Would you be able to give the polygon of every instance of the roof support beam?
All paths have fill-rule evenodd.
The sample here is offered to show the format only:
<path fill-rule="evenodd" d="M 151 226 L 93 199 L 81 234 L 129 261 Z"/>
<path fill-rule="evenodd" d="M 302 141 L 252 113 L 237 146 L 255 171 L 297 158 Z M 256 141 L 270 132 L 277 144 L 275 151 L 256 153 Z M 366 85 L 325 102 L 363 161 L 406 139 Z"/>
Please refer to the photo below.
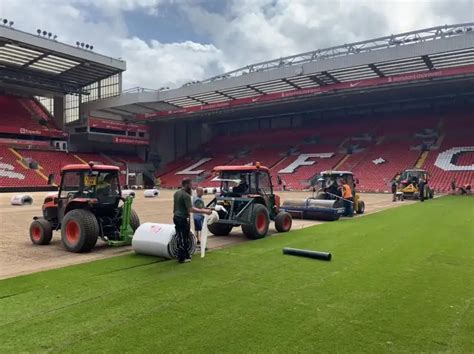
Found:
<path fill-rule="evenodd" d="M 322 86 L 326 86 L 327 84 L 327 83 L 320 79 L 315 75 L 311 75 L 313 76 L 309 76 L 309 79 L 315 82 L 319 85 Z"/>
<path fill-rule="evenodd" d="M 434 66 L 431 60 L 427 55 L 424 55 L 421 57 L 424 62 L 430 71 L 433 70 L 434 70 Z"/>
<path fill-rule="evenodd" d="M 329 78 L 331 80 L 335 83 L 339 83 L 340 81 L 328 72 L 327 71 L 323 71 L 322 74 Z"/>
<path fill-rule="evenodd" d="M 297 89 L 301 89 L 301 87 L 296 84 L 293 83 L 288 80 L 288 79 L 285 78 L 281 80 L 286 83 L 287 83 L 287 84 L 292 86 Z"/>
<path fill-rule="evenodd" d="M 216 93 L 232 100 L 235 100 L 235 98 L 229 95 L 224 93 L 217 90 L 213 92 L 215 92 Z"/>
<path fill-rule="evenodd" d="M 142 108 L 147 109 L 151 111 L 156 111 L 156 109 L 145 105 L 140 103 L 133 103 L 134 106 L 137 106 Z"/>
<path fill-rule="evenodd" d="M 373 63 L 368 65 L 370 69 L 376 73 L 379 77 L 385 77 L 384 73 L 374 64 Z"/>
<path fill-rule="evenodd" d="M 197 98 L 195 98 L 191 96 L 185 96 L 189 99 L 191 99 L 200 103 L 203 104 L 207 105 L 208 103 Z"/>
<path fill-rule="evenodd" d="M 251 85 L 247 85 L 246 87 L 251 89 L 255 91 L 260 94 L 265 94 L 264 92 L 256 88 Z"/>
<path fill-rule="evenodd" d="M 23 65 L 21 66 L 24 68 L 28 67 L 33 64 L 48 56 L 50 54 L 48 53 L 44 53 L 26 63 Z"/>

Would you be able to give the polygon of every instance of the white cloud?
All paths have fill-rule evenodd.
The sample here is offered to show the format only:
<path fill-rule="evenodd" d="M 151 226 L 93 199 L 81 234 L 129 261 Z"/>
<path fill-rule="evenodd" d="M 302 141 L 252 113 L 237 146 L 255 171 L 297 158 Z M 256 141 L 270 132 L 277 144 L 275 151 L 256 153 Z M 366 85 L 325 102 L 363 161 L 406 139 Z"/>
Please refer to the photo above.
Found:
<path fill-rule="evenodd" d="M 167 86 L 176 86 L 188 81 L 198 80 L 258 61 L 267 60 L 311 50 L 440 24 L 472 21 L 474 2 L 470 0 L 449 1 L 445 0 L 421 1 L 395 0 L 231 0 L 223 14 L 211 13 L 202 6 L 202 2 L 191 0 L 39 0 L 1 0 L 0 5 L 0 15 L 15 21 L 15 27 L 35 34 L 37 27 L 58 34 L 61 41 L 72 44 L 78 41 L 93 44 L 97 52 L 114 57 L 120 57 L 126 60 L 128 69 L 124 76 L 124 87 L 142 86 L 152 88 Z M 162 43 L 157 40 L 147 41 L 130 35 L 124 19 L 128 11 L 141 11 L 143 16 L 159 14 L 160 7 L 170 3 L 179 7 L 197 32 L 209 37 L 210 45 L 187 41 L 180 43 Z"/>
<path fill-rule="evenodd" d="M 136 86 L 137 81 L 142 86 L 149 88 L 156 88 L 176 85 L 189 81 L 199 80 L 206 77 L 211 76 L 216 72 L 220 72 L 224 69 L 220 64 L 223 60 L 222 52 L 212 45 L 201 44 L 188 41 L 181 43 L 176 43 L 164 44 L 157 41 L 151 41 L 151 43 L 147 43 L 138 38 L 122 40 L 121 46 L 123 53 L 126 53 L 126 59 L 128 63 L 127 75 L 124 76 L 124 86 L 129 87 Z"/>
<path fill-rule="evenodd" d="M 200 6 L 182 7 L 197 30 L 210 36 L 215 44 L 224 53 L 226 67 L 234 68 L 258 61 L 267 60 L 298 53 L 367 39 L 449 23 L 472 21 L 474 10 L 474 2 L 470 0 L 450 1 L 446 0 L 422 1 L 394 0 L 318 0 L 234 0 L 225 14 L 210 13 Z"/>

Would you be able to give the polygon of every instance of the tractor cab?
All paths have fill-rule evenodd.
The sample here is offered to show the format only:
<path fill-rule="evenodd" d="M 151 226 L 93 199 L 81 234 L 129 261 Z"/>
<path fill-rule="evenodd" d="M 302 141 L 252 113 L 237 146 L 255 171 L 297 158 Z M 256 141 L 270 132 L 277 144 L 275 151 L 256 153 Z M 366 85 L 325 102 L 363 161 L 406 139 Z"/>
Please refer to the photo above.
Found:
<path fill-rule="evenodd" d="M 354 198 L 356 194 L 356 187 L 358 180 L 354 176 L 352 172 L 348 171 L 322 171 L 315 179 L 314 189 L 320 199 L 328 199 L 332 200 L 336 199 L 341 196 L 340 185 L 345 182 L 350 185 L 352 192 Z"/>
<path fill-rule="evenodd" d="M 113 215 L 121 199 L 121 194 L 119 178 L 119 168 L 115 166 L 97 165 L 90 164 L 88 165 L 68 165 L 63 168 L 61 174 L 61 182 L 58 195 L 58 221 L 60 222 L 64 216 L 69 210 L 80 207 L 91 209 L 98 215 Z"/>
<path fill-rule="evenodd" d="M 429 174 L 426 170 L 422 169 L 407 169 L 401 173 L 398 179 L 399 183 L 399 190 L 402 194 L 403 199 L 421 199 L 420 190 L 420 181 L 424 182 L 423 194 L 423 199 L 433 198 L 434 192 L 428 184 L 430 178 Z"/>
<path fill-rule="evenodd" d="M 61 230 L 62 243 L 67 250 L 73 252 L 89 252 L 94 246 L 99 238 L 111 245 L 117 246 L 130 244 L 134 232 L 140 224 L 138 216 L 131 207 L 133 198 L 122 198 L 119 180 L 120 169 L 116 166 L 90 164 L 74 164 L 64 166 L 61 171 L 61 181 L 57 195 L 48 195 L 45 199 L 42 207 L 43 217 L 35 217 L 30 227 L 30 238 L 33 243 L 39 245 L 46 245 L 50 243 L 54 230 Z"/>
<path fill-rule="evenodd" d="M 217 175 L 213 180 L 214 181 L 220 182 L 220 186 L 221 194 L 225 196 L 232 196 L 239 197 L 245 195 L 260 195 L 269 199 L 273 196 L 273 189 L 270 175 L 267 168 L 258 168 L 249 165 L 250 169 L 246 166 L 235 168 L 232 166 L 228 166 L 232 169 L 228 169 L 226 165 L 224 168 L 214 169 Z M 270 200 L 265 201 L 270 203 Z"/>
<path fill-rule="evenodd" d="M 363 214 L 365 211 L 365 203 L 360 199 L 360 195 L 356 192 L 356 187 L 359 182 L 358 180 L 351 171 L 335 171 L 329 170 L 327 171 L 322 171 L 315 179 L 314 191 L 315 195 L 315 199 L 335 200 L 334 207 L 341 207 L 343 204 L 342 195 L 340 187 L 343 183 L 347 183 L 351 188 L 354 205 L 353 210 L 358 214 Z"/>
<path fill-rule="evenodd" d="M 411 184 L 416 185 L 418 185 L 419 181 L 422 180 L 426 182 L 424 183 L 428 182 L 429 176 L 426 170 L 420 169 L 407 169 L 400 174 L 400 183 L 405 187 Z"/>
<path fill-rule="evenodd" d="M 214 182 L 220 182 L 220 194 L 208 204 L 209 207 L 222 206 L 225 211 L 221 209 L 219 213 L 219 222 L 208 226 L 209 230 L 215 235 L 221 236 L 228 235 L 234 226 L 241 226 L 244 233 L 247 237 L 252 239 L 261 238 L 267 234 L 270 221 L 275 221 L 276 231 L 283 232 L 289 231 L 291 227 L 291 216 L 287 213 L 280 211 L 280 198 L 273 193 L 273 187 L 269 169 L 257 163 L 255 165 L 235 166 L 219 166 L 214 168 L 213 172 L 215 175 Z"/>

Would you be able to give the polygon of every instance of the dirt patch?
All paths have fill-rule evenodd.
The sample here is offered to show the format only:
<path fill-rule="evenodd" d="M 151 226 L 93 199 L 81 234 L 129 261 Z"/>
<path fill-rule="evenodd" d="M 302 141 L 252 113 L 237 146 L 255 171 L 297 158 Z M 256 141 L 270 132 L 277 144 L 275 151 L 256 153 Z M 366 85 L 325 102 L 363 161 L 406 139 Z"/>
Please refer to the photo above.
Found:
<path fill-rule="evenodd" d="M 0 194 L 0 221 L 1 225 L 0 242 L 0 279 L 76 264 L 123 254 L 131 251 L 131 246 L 114 248 L 106 246 L 103 242 L 99 242 L 92 252 L 85 254 L 76 254 L 68 252 L 63 248 L 60 239 L 60 232 L 55 232 L 51 246 L 34 246 L 30 241 L 28 232 L 32 217 L 41 215 L 41 205 L 44 198 L 48 193 L 44 192 L 27 193 L 35 199 L 33 205 L 27 206 L 10 206 L 10 199 L 16 193 L 6 193 Z M 172 191 L 163 190 L 159 198 L 149 199 L 143 197 L 143 191 L 138 191 L 133 207 L 139 215 L 142 222 L 172 223 Z M 366 206 L 366 215 L 386 209 L 408 204 L 413 202 L 395 203 L 391 202 L 391 195 L 381 194 L 366 194 L 362 196 Z M 215 249 L 246 241 L 240 230 L 236 228 L 228 237 L 209 237 L 209 249 Z M 293 230 L 324 223 L 319 221 L 299 220 L 294 220 Z M 309 193 L 299 192 L 281 192 L 282 201 L 286 198 L 305 198 Z M 270 234 L 276 233 L 272 224 Z M 206 196 L 206 200 L 210 200 L 211 196 Z"/>

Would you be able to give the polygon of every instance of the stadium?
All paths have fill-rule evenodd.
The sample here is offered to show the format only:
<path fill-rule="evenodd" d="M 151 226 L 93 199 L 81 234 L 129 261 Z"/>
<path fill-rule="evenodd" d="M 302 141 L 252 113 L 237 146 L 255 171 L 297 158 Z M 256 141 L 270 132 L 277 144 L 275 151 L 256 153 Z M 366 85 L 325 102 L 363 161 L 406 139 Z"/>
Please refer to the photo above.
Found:
<path fill-rule="evenodd" d="M 191 81 L 177 88 L 122 90 L 122 75 L 131 64 L 95 52 L 90 44 L 69 45 L 58 41 L 49 32 L 26 33 L 3 21 L 0 25 L 0 212 L 2 227 L 0 271 L 1 352 L 73 351 L 258 352 L 312 351 L 377 352 L 473 352 L 474 200 L 470 194 L 474 176 L 474 23 L 445 25 L 335 46 L 249 65 L 200 81 Z M 267 190 L 257 187 L 255 191 L 226 197 L 233 203 L 253 199 L 230 221 L 227 233 L 210 225 L 209 252 L 185 266 L 162 257 L 137 254 L 129 244 L 116 248 L 106 231 L 115 221 L 105 224 L 100 198 L 76 198 L 75 210 L 66 209 L 62 223 L 69 221 L 67 213 L 97 211 L 101 236 L 83 253 L 74 251 L 74 228 L 51 221 L 48 226 L 53 239 L 43 242 L 33 225 L 53 205 L 61 207 L 61 194 L 67 187 L 67 171 L 85 171 L 84 182 L 103 167 L 116 173 L 123 204 L 119 217 L 123 221 L 128 200 L 141 221 L 132 230 L 138 232 L 144 224 L 171 225 L 173 218 L 173 195 L 185 178 L 204 188 L 206 205 L 218 204 L 235 171 L 249 174 L 249 184 L 268 172 Z M 337 215 L 332 223 L 324 213 L 343 211 L 338 199 L 317 201 L 318 183 L 332 174 L 352 180 L 354 219 Z M 260 217 L 255 215 L 255 230 L 251 231 L 238 216 L 265 204 L 269 197 L 275 205 L 264 210 L 267 230 L 259 235 Z M 281 255 L 284 246 L 331 252 L 331 262 Z M 407 192 L 402 185 L 411 171 L 422 171 L 423 186 Z M 279 227 L 277 218 L 279 211 L 292 215 L 288 225 Z M 366 204 L 360 213 L 355 209 L 359 200 Z M 317 210 L 317 217 L 306 217 L 305 212 Z M 294 199 L 306 202 L 292 209 Z M 124 197 L 125 190 L 135 198 Z"/>

